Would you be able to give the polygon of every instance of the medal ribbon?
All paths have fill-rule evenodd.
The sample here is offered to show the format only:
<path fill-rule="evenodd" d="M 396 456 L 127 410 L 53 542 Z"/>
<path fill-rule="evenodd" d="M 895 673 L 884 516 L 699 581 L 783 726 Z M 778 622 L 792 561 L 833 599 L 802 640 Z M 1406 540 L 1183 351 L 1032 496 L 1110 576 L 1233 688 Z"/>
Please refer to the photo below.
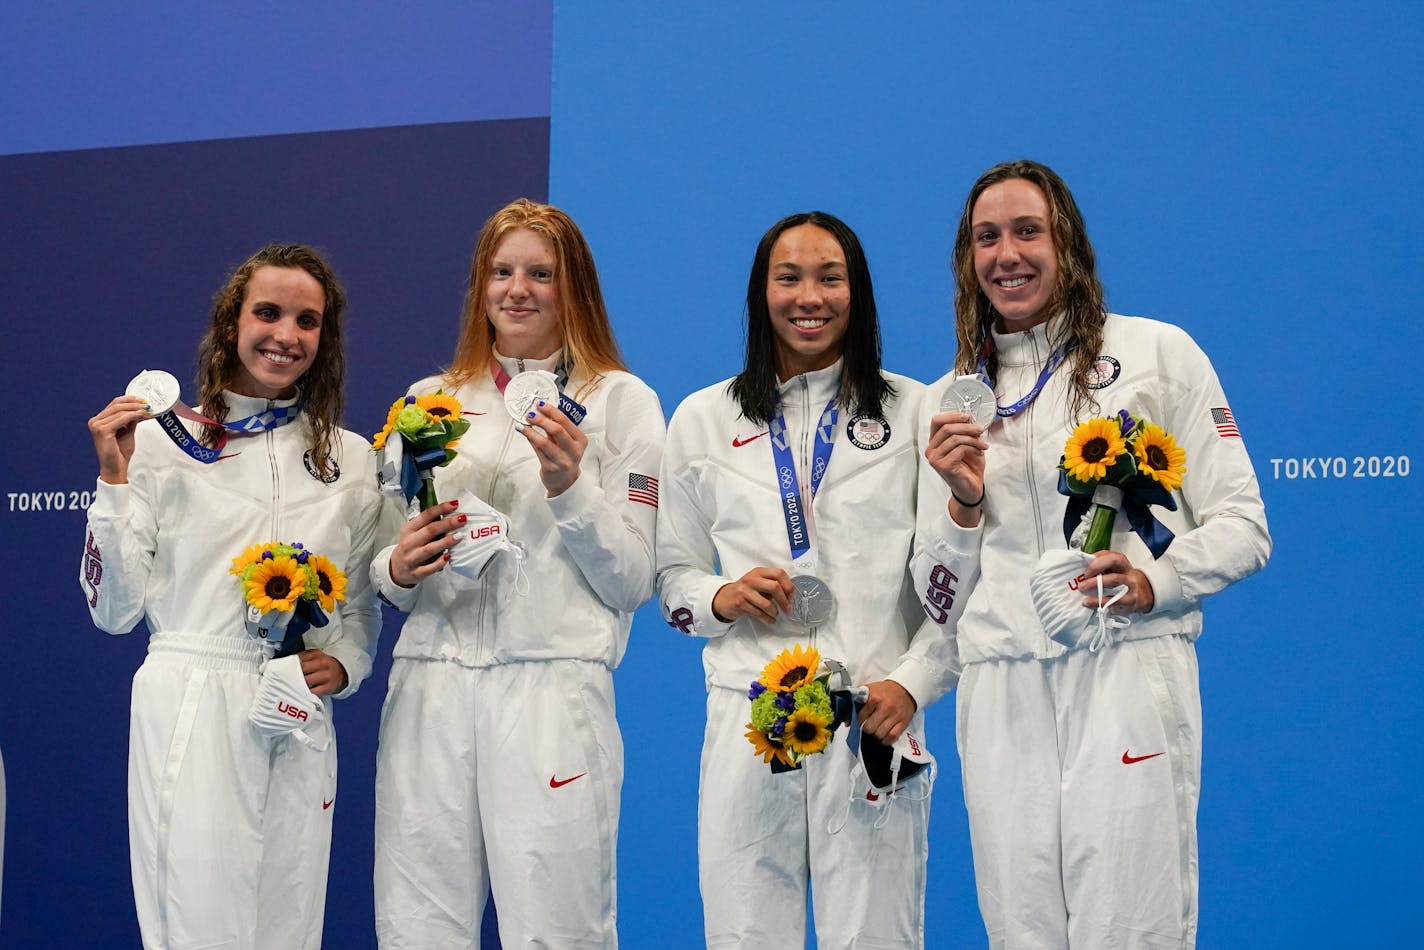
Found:
<path fill-rule="evenodd" d="M 154 417 L 165 432 L 178 448 L 200 463 L 209 464 L 217 460 L 227 442 L 228 433 L 252 434 L 277 428 L 295 420 L 301 411 L 304 400 L 300 398 L 289 406 L 277 406 L 232 422 L 221 423 L 206 417 L 179 402 L 166 412 Z M 216 426 L 224 430 L 212 448 L 204 445 L 190 434 L 178 417 L 201 424 Z"/>
<path fill-rule="evenodd" d="M 997 416 L 1006 418 L 1014 416 L 1025 409 L 1036 399 L 1053 373 L 1070 351 L 1076 347 L 1078 342 L 1075 337 L 1053 351 L 1030 392 L 1010 406 L 1004 406 L 996 403 Z M 986 377 L 987 356 L 993 343 L 986 341 L 985 351 L 978 359 L 977 372 Z M 994 383 L 991 379 L 990 384 L 992 389 Z"/>
<path fill-rule="evenodd" d="M 811 548 L 811 540 L 808 528 L 808 501 L 803 499 L 794 458 L 788 443 L 786 425 L 782 414 L 779 410 L 777 414 L 769 423 L 769 434 L 790 549 L 793 561 L 807 554 Z M 838 392 L 827 404 L 819 419 L 813 451 L 809 498 L 813 499 L 826 470 L 834 447 L 834 435 L 838 417 Z"/>
<path fill-rule="evenodd" d="M 569 376 L 565 367 L 561 365 L 557 368 L 555 379 L 559 394 L 559 408 L 578 427 L 587 415 L 587 409 L 564 393 Z M 490 357 L 490 372 L 499 391 L 502 396 L 512 378 L 495 358 Z"/>

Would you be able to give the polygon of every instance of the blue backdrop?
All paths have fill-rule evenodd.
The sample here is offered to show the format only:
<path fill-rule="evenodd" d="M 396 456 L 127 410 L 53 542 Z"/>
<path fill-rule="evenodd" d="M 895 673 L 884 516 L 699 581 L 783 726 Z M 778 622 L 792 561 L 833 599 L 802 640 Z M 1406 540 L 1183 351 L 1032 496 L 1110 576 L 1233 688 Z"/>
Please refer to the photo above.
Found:
<path fill-rule="evenodd" d="M 311 241 L 329 248 L 352 296 L 350 426 L 373 431 L 392 392 L 449 357 L 472 238 L 488 212 L 514 194 L 549 195 L 589 234 L 624 351 L 670 412 L 682 396 L 739 368 L 744 280 L 756 240 L 776 217 L 816 206 L 856 227 L 872 259 L 889 368 L 930 381 L 952 361 L 949 252 L 964 193 L 981 170 L 1006 157 L 1037 157 L 1065 175 L 1087 217 L 1112 308 L 1180 323 L 1212 354 L 1257 467 L 1277 548 L 1267 571 L 1210 601 L 1200 653 L 1206 742 L 1201 818 L 1201 947 L 1391 946 L 1422 930 L 1421 710 L 1412 690 L 1423 656 L 1409 541 L 1420 530 L 1419 399 L 1407 367 L 1424 342 L 1413 291 L 1424 267 L 1421 180 L 1424 12 L 1406 3 L 1104 4 L 1089 12 L 1025 0 L 1009 9 L 937 3 L 562 4 L 482 2 L 357 10 L 349 4 L 243 4 L 236 14 L 149 1 L 107 14 L 95 4 L 12 2 L 0 16 L 0 186 L 10 445 L 0 469 L 0 517 L 13 547 L 5 585 L 11 661 L 0 668 L 0 739 L 10 789 L 0 947 L 134 945 L 122 805 L 128 680 L 144 654 L 141 635 L 111 639 L 91 628 L 74 582 L 94 461 L 81 423 L 144 366 L 165 366 L 187 380 L 212 289 L 245 253 L 271 237 Z M 698 649 L 644 609 L 616 681 L 627 752 L 619 878 L 624 946 L 696 946 L 702 938 L 695 868 L 696 771 L 703 702 Z M 369 874 L 373 740 L 386 666 L 337 712 L 343 747 L 327 946 L 372 946 Z M 948 701 L 930 710 L 930 739 L 943 767 L 932 814 L 929 946 L 982 946 Z"/>

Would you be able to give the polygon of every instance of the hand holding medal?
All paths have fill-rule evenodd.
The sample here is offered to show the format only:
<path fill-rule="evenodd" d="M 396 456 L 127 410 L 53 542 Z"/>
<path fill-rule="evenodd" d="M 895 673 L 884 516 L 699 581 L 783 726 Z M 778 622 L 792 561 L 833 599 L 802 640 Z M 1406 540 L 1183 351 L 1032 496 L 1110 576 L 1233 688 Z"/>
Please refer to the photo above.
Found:
<path fill-rule="evenodd" d="M 978 524 L 978 510 L 984 496 L 985 453 L 989 447 L 983 436 L 986 428 L 996 420 L 998 409 L 995 393 L 979 374 L 959 376 L 951 382 L 941 396 L 940 412 L 931 423 L 930 437 L 925 449 L 925 458 L 947 485 L 960 510 L 957 514 L 951 504 L 951 517 L 965 528 Z M 968 421 L 948 421 L 941 418 L 944 413 L 958 413 L 968 417 Z"/>

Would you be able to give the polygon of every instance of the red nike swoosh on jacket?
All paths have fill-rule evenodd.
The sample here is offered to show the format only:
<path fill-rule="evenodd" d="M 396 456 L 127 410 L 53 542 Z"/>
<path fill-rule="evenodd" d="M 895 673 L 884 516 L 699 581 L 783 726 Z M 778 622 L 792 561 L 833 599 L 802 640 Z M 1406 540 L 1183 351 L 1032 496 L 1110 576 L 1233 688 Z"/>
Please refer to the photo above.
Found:
<path fill-rule="evenodd" d="M 550 788 L 559 788 L 582 777 L 588 773 L 585 772 L 566 779 L 560 780 L 552 773 L 549 783 Z"/>
<path fill-rule="evenodd" d="M 734 438 L 732 441 L 732 447 L 741 447 L 768 434 L 767 430 L 745 438 L 739 436 Z"/>
<path fill-rule="evenodd" d="M 1124 765 L 1129 765 L 1148 760 L 1165 754 L 1164 752 L 1160 752 L 1147 755 L 1134 757 L 1130 755 L 1130 750 L 1125 750 L 1121 760 Z"/>

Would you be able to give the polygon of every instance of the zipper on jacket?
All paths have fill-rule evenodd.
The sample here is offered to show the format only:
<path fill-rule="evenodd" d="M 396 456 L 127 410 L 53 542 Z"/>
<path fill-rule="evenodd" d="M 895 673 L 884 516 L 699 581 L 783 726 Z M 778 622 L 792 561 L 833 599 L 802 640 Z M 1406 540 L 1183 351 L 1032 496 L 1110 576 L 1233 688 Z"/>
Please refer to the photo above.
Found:
<path fill-rule="evenodd" d="M 277 463 L 275 447 L 275 429 L 269 429 L 265 431 L 267 453 L 272 482 L 271 540 L 276 541 L 284 541 L 288 543 L 293 543 L 288 539 L 282 539 L 280 533 L 280 508 L 281 488 L 280 469 Z M 272 410 L 274 403 L 269 399 L 266 409 Z"/>
<path fill-rule="evenodd" d="M 481 583 L 480 598 L 476 616 L 475 641 L 475 659 L 478 663 L 486 658 L 484 645 L 485 617 L 490 587 L 490 583 Z M 498 483 L 503 462 L 514 433 L 513 425 L 506 428 L 504 439 L 491 471 L 490 479 L 483 496 L 487 504 L 493 505 L 494 491 Z M 522 372 L 522 361 L 518 361 Z"/>

